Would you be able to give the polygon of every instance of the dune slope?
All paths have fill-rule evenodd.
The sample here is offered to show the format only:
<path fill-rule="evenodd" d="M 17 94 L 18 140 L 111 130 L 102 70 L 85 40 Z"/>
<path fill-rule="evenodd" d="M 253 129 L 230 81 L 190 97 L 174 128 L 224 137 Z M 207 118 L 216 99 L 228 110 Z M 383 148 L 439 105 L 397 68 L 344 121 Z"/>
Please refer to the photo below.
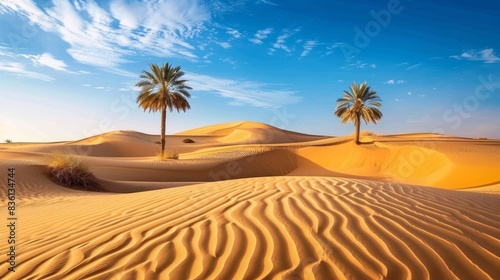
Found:
<path fill-rule="evenodd" d="M 0 263 L 0 278 L 7 279 L 264 279 L 497 279 L 500 265 L 500 196 L 476 193 L 470 193 L 360 180 L 323 177 L 267 177 L 218 182 L 131 194 L 87 194 L 76 199 L 69 197 L 59 197 L 48 204 L 32 203 L 22 208 L 23 226 L 19 235 L 18 270 L 13 274 L 6 274 L 6 262 Z M 5 243 L 0 243 L 0 250 L 5 251 Z"/>

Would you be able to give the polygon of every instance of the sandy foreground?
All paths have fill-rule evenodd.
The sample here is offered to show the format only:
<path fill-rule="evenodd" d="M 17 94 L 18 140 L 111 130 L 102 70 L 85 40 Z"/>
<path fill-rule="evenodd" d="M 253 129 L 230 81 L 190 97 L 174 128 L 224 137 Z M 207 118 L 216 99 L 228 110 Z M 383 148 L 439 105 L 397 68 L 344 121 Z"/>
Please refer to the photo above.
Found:
<path fill-rule="evenodd" d="M 156 161 L 155 156 L 159 151 L 158 136 L 129 131 L 112 132 L 73 142 L 0 144 L 1 217 L 7 225 L 7 170 L 12 167 L 16 169 L 16 272 L 9 272 L 7 227 L 2 225 L 0 247 L 0 279 L 500 279 L 500 140 L 458 138 L 432 134 L 378 135 L 363 133 L 362 141 L 366 144 L 355 146 L 351 137 L 328 137 L 308 135 L 282 130 L 260 123 L 236 122 L 195 129 L 167 137 L 167 146 L 180 153 L 180 160 Z M 47 155 L 60 149 L 76 153 L 92 165 L 91 169 L 109 193 L 93 193 L 64 187 L 52 182 L 46 173 Z M 182 143 L 187 137 L 195 143 Z"/>

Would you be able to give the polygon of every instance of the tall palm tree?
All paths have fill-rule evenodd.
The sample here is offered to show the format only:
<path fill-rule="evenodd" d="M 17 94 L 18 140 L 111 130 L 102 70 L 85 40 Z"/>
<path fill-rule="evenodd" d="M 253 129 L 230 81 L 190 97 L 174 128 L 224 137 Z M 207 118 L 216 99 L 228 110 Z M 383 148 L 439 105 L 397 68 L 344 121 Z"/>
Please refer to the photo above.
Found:
<path fill-rule="evenodd" d="M 180 79 L 184 74 L 179 66 L 175 67 L 166 62 L 161 68 L 156 64 L 149 64 L 151 72 L 143 71 L 140 77 L 140 81 L 135 85 L 142 89 L 136 101 L 143 110 L 149 109 L 149 112 L 154 112 L 161 111 L 161 157 L 164 158 L 165 148 L 166 116 L 167 108 L 172 112 L 175 108 L 178 112 L 190 109 L 190 105 L 186 99 L 192 97 L 188 91 L 193 88 L 186 85 L 187 80 Z"/>
<path fill-rule="evenodd" d="M 369 86 L 365 82 L 359 85 L 353 82 L 350 88 L 350 91 L 344 91 L 343 97 L 338 99 L 335 114 L 336 116 L 341 118 L 341 124 L 344 124 L 349 121 L 354 122 L 356 130 L 355 139 L 355 143 L 359 145 L 360 124 L 361 118 L 365 121 L 365 125 L 372 121 L 374 124 L 382 118 L 382 112 L 377 108 L 382 106 L 380 102 L 382 101 L 375 90 L 371 90 Z"/>

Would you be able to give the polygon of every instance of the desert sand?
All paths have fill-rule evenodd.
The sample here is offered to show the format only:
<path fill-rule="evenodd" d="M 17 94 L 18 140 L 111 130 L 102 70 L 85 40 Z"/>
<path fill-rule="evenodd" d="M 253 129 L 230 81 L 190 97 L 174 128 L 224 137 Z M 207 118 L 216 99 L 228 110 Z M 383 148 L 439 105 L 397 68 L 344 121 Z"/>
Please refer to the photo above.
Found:
<path fill-rule="evenodd" d="M 252 122 L 234 122 L 195 129 L 167 136 L 167 147 L 181 154 L 178 160 L 157 161 L 155 155 L 160 151 L 159 137 L 132 131 L 115 131 L 77 141 L 52 143 L 13 143 L 0 145 L 1 215 L 7 219 L 7 168 L 16 168 L 17 235 L 17 272 L 9 272 L 6 253 L 9 245 L 2 237 L 0 279 L 500 279 L 500 141 L 462 138 L 426 133 L 398 135 L 380 135 L 364 132 L 361 138 L 363 145 L 354 145 L 352 136 L 336 137 L 306 135 Z M 91 170 L 109 192 L 90 192 L 66 187 L 52 182 L 46 173 L 47 155 L 60 150 L 70 151 L 91 165 Z M 189 138 L 195 143 L 183 143 Z"/>

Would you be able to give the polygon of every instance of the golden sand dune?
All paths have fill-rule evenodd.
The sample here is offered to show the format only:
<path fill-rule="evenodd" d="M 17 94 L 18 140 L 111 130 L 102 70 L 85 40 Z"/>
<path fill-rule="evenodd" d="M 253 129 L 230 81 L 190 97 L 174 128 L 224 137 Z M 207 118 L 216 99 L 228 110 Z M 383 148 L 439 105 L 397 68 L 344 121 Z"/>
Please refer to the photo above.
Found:
<path fill-rule="evenodd" d="M 77 199 L 69 197 L 54 199 L 49 203 L 38 203 L 22 207 L 22 232 L 19 236 L 19 267 L 15 274 L 6 274 L 6 264 L 0 264 L 0 278 L 5 279 L 83 279 L 383 279 L 496 279 L 500 263 L 500 201 L 499 196 L 349 179 L 318 177 L 267 177 L 219 182 L 132 194 L 88 194 Z"/>
<path fill-rule="evenodd" d="M 500 253 L 500 141 L 460 138 L 431 134 L 381 135 L 362 133 L 363 145 L 354 145 L 351 137 L 329 137 L 300 134 L 257 123 L 237 122 L 195 129 L 167 137 L 167 147 L 180 153 L 179 160 L 158 161 L 155 156 L 159 151 L 158 136 L 129 131 L 116 131 L 76 141 L 51 143 L 17 143 L 0 145 L 0 169 L 16 168 L 16 200 L 18 205 L 17 260 L 18 266 L 15 273 L 8 273 L 5 254 L 0 260 L 0 279 L 499 279 Z M 80 159 L 87 162 L 108 193 L 93 193 L 68 188 L 51 182 L 46 171 L 48 154 L 60 150 L 80 154 Z M 7 189 L 0 188 L 1 209 L 5 209 Z M 0 252 L 8 252 L 8 242 L 0 242 Z M 7 179 L 4 172 L 0 177 L 1 185 L 7 186 Z"/>
<path fill-rule="evenodd" d="M 264 144 L 287 143 L 312 141 L 327 138 L 324 136 L 319 136 L 303 134 L 280 129 L 266 124 L 261 123 L 241 121 L 242 122 L 235 122 L 209 126 L 208 126 L 175 134 L 184 136 L 197 135 L 218 136 L 217 141 L 227 144 L 231 143 L 244 144 L 251 144 L 255 143 Z"/>

